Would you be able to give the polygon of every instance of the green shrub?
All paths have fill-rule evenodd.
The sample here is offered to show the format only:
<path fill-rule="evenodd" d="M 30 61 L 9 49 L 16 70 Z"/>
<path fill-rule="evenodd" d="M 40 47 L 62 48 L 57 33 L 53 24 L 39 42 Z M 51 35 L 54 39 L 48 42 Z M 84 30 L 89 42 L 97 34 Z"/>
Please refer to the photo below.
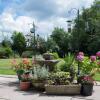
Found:
<path fill-rule="evenodd" d="M 58 59 L 59 58 L 58 53 L 54 52 L 52 54 L 54 58 L 54 59 Z"/>
<path fill-rule="evenodd" d="M 10 57 L 11 54 L 12 56 L 12 49 L 9 47 L 0 47 L 0 58 L 6 58 Z"/>
<path fill-rule="evenodd" d="M 31 58 L 32 58 L 33 54 L 33 51 L 24 51 L 22 54 L 23 59 L 24 57 Z"/>
<path fill-rule="evenodd" d="M 70 73 L 68 72 L 57 72 L 55 73 L 51 73 L 48 78 L 49 83 L 47 84 L 58 85 L 63 85 L 70 84 L 70 80 L 69 82 L 70 77 Z"/>
<path fill-rule="evenodd" d="M 7 47 L 5 48 L 6 56 L 10 57 L 8 56 L 12 55 L 13 52 L 11 48 L 9 47 Z"/>
<path fill-rule="evenodd" d="M 66 66 L 66 62 L 62 59 L 58 60 L 60 61 L 55 65 L 55 71 L 60 71 Z"/>

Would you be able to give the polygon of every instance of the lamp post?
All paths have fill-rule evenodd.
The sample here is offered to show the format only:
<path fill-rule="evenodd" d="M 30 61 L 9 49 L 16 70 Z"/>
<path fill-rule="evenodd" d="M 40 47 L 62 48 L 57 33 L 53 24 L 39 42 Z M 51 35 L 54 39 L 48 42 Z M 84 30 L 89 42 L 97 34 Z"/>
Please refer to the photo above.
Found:
<path fill-rule="evenodd" d="M 77 41 L 77 51 L 76 51 L 78 54 L 79 50 L 79 45 L 80 47 L 79 40 L 80 28 L 79 24 L 80 16 L 79 17 L 80 12 L 79 9 L 73 8 L 68 12 L 72 12 L 70 11 L 75 10 L 77 11 L 77 30 L 76 30 L 78 34 Z M 71 32 L 71 27 L 72 21 L 70 20 L 66 21 L 68 22 L 68 32 L 72 33 Z M 80 67 L 78 62 L 78 73 L 76 74 L 80 75 Z"/>

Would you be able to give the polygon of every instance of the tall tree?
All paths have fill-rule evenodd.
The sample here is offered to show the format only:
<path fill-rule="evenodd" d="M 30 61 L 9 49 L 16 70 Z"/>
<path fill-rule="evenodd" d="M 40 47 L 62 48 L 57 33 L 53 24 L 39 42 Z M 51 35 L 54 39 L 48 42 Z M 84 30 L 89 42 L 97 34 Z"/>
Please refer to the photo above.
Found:
<path fill-rule="evenodd" d="M 12 37 L 12 43 L 13 41 L 12 46 L 13 50 L 19 53 L 21 57 L 22 52 L 25 51 L 26 47 L 26 43 L 25 38 L 23 34 L 24 33 L 19 32 L 15 32 L 17 31 L 13 32 Z"/>
<path fill-rule="evenodd" d="M 70 34 L 69 34 L 65 31 L 64 30 L 64 29 L 56 27 L 53 31 L 51 37 L 56 43 L 59 47 L 64 53 L 67 53 L 69 49 L 69 38 Z"/>
<path fill-rule="evenodd" d="M 84 9 L 83 10 L 83 11 L 81 15 L 79 15 L 79 20 L 77 17 L 75 20 L 75 25 L 72 31 L 72 36 L 71 43 L 74 51 L 77 50 L 83 51 L 87 53 L 87 54 L 91 54 L 97 52 L 99 49 L 100 51 L 100 45 L 99 47 L 100 41 L 100 24 L 99 26 L 100 20 L 100 1 L 98 0 L 96 0 L 92 6 L 90 7 L 92 8 Z"/>

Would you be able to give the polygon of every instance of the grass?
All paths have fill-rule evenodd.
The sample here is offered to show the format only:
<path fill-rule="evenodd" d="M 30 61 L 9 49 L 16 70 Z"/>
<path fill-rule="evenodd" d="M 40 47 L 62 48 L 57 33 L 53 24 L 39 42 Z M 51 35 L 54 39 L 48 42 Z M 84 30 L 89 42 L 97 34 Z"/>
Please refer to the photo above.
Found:
<path fill-rule="evenodd" d="M 16 75 L 16 72 L 11 69 L 5 69 L 7 70 L 1 69 L 0 70 L 0 74 L 5 75 Z"/>
<path fill-rule="evenodd" d="M 0 67 L 10 67 L 11 65 L 11 61 L 14 59 L 0 59 Z M 16 59 L 16 61 L 18 62 L 22 59 L 20 58 Z"/>
<path fill-rule="evenodd" d="M 0 59 L 0 74 L 7 75 L 15 75 L 17 73 L 11 69 L 11 61 L 14 59 Z M 20 62 L 21 58 L 19 58 L 15 60 L 18 62 Z"/>
<path fill-rule="evenodd" d="M 96 81 L 100 81 L 100 73 L 96 73 L 94 77 L 94 78 Z"/>

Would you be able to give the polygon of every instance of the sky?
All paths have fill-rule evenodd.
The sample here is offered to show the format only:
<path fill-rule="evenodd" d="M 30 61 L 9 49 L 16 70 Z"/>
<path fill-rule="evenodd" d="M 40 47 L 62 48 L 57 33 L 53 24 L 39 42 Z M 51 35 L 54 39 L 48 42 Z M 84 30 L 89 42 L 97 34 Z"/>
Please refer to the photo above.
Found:
<path fill-rule="evenodd" d="M 73 19 L 77 14 L 77 10 L 75 10 L 76 9 L 80 9 L 80 11 L 81 11 L 83 7 L 87 8 L 91 6 L 92 5 L 94 0 L 0 0 L 0 39 L 3 39 L 5 36 L 10 37 L 13 32 L 13 31 L 17 31 L 22 32 L 25 34 L 29 33 L 30 31 L 31 26 L 32 28 L 32 23 L 34 22 L 36 26 L 36 34 L 38 34 L 44 38 L 48 37 L 52 32 L 54 28 L 54 27 L 58 27 L 63 28 L 67 31 L 67 25 L 66 21 L 70 19 Z M 73 9 L 74 7 L 75 9 Z M 73 10 L 71 10 L 72 8 Z"/>

